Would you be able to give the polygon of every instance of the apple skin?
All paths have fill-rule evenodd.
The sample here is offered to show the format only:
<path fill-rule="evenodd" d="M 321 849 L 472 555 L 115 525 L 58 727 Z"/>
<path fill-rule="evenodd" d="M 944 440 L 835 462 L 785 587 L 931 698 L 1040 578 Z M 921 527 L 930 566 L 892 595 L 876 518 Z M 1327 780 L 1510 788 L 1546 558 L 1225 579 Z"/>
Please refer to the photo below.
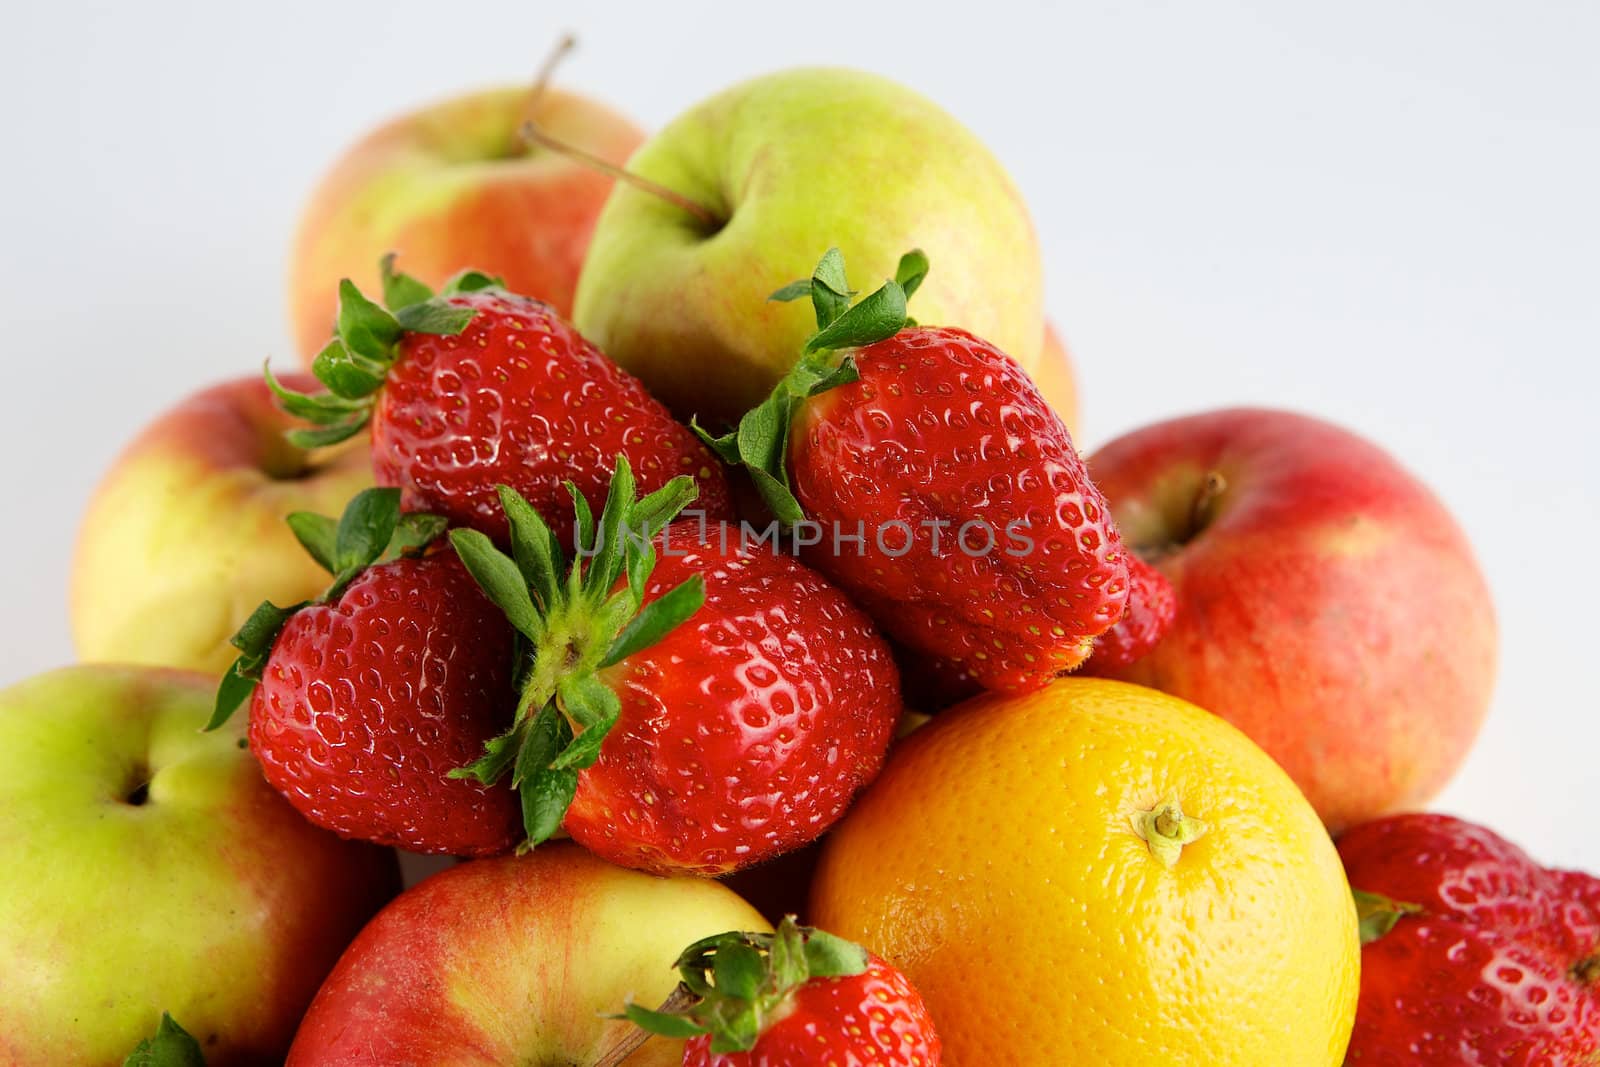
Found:
<path fill-rule="evenodd" d="M 1179 608 L 1175 623 L 1149 656 L 1110 676 L 1161 689 L 1216 712 L 1244 731 L 1290 773 L 1332 832 L 1396 811 L 1418 808 L 1436 795 L 1464 759 L 1488 710 L 1496 669 L 1498 635 L 1488 587 L 1462 530 L 1433 494 L 1381 448 L 1321 420 L 1279 411 L 1239 408 L 1180 418 L 1136 430 L 1104 446 L 1089 459 L 1090 474 L 1106 496 L 1126 542 L 1172 580 Z M 1208 471 L 1220 474 L 1226 485 L 1192 522 Z"/>
<path fill-rule="evenodd" d="M 72 574 L 70 609 L 73 639 L 80 659 L 176 667 L 221 674 L 237 655 L 227 639 L 263 599 L 286 604 L 319 595 L 331 580 L 296 541 L 283 518 L 297 509 L 337 516 L 352 496 L 374 484 L 365 437 L 315 455 L 288 445 L 282 433 L 296 423 L 278 409 L 260 375 L 225 382 L 190 396 L 154 421 L 128 446 L 96 490 L 81 525 Z M 281 379 L 299 390 L 315 386 L 311 377 L 290 374 Z"/>
<path fill-rule="evenodd" d="M 999 346 L 1031 370 L 1038 359 L 1043 333 L 1041 266 L 1036 237 L 1024 200 L 1005 171 L 978 138 L 931 101 L 884 78 L 844 69 L 798 69 L 771 74 L 730 88 L 690 109 L 649 140 L 629 162 L 629 169 L 703 206 L 725 221 L 713 234 L 685 210 L 635 186 L 618 184 L 602 211 L 578 285 L 573 318 L 577 328 L 679 414 L 727 421 L 762 400 L 791 365 L 816 325 L 809 301 L 769 302 L 774 289 L 811 273 L 826 249 L 840 247 L 853 285 L 866 293 L 892 275 L 902 253 L 919 246 L 930 256 L 931 271 L 911 302 L 911 315 L 924 324 L 961 326 Z"/>
<path fill-rule="evenodd" d="M 1040 393 L 1060 418 L 1076 441 L 1079 433 L 1080 419 L 1079 395 L 1075 371 L 1070 355 L 1055 326 L 1047 321 L 1039 357 L 1032 371 L 1033 380 Z"/>
<path fill-rule="evenodd" d="M 718 882 L 691 877 L 663 878 L 610 865 L 568 841 L 544 844 L 530 854 L 472 861 L 431 876 L 396 899 L 368 925 L 343 956 L 308 1011 L 288 1057 L 288 1067 L 388 1067 L 402 1063 L 436 1067 L 497 1067 L 504 1064 L 589 1064 L 632 1025 L 601 1018 L 621 1011 L 628 999 L 656 1008 L 677 986 L 672 963 L 689 943 L 728 930 L 770 930 L 757 911 Z M 654 1037 L 627 1060 L 629 1067 L 675 1067 L 682 1062 L 683 1043 Z"/>
<path fill-rule="evenodd" d="M 307 362 L 329 341 L 336 313 L 338 282 L 348 277 L 370 296 L 381 291 L 377 262 L 386 252 L 398 252 L 404 271 L 434 286 L 468 266 L 501 276 L 511 290 L 543 300 L 569 318 L 577 279 L 596 219 L 612 186 L 612 178 L 542 147 L 518 148 L 514 137 L 529 111 L 529 87 L 494 88 L 443 101 L 391 120 L 348 149 L 316 187 L 302 215 L 291 257 L 290 312 L 298 348 Z M 548 87 L 540 97 L 533 117 L 544 131 L 620 167 L 643 139 L 643 133 L 630 121 L 593 100 Z"/>
<path fill-rule="evenodd" d="M 211 1067 L 280 1063 L 302 1013 L 345 945 L 400 886 L 393 851 L 341 840 L 307 823 L 264 781 L 244 742 L 244 716 L 213 733 L 200 732 L 210 713 L 216 682 L 201 675 L 136 667 L 78 666 L 38 676 L 0 692 L 0 990 L 0 1061 L 10 1065 L 117 1065 L 168 1011 L 201 1043 Z M 141 805 L 129 802 L 130 791 L 146 780 L 149 794 Z"/>

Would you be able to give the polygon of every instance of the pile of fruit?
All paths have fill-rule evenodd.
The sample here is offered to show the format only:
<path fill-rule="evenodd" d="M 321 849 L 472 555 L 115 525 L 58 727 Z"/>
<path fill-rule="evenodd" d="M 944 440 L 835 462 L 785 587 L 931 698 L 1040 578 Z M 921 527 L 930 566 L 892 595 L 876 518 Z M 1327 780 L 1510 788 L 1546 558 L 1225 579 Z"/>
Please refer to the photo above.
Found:
<path fill-rule="evenodd" d="M 1485 828 L 1419 813 L 1463 760 L 1489 704 L 1498 641 L 1488 593 L 1465 537 L 1435 497 L 1387 454 L 1343 429 L 1286 411 L 1225 410 L 1158 423 L 1079 456 L 1070 363 L 1042 312 L 1039 253 L 1024 202 L 984 145 L 929 101 L 878 77 L 805 69 L 757 78 L 699 104 L 649 140 L 599 105 L 541 86 L 468 96 L 393 123 L 350 150 L 315 194 L 296 245 L 290 303 L 307 373 L 254 373 L 191 396 L 134 441 L 97 493 L 82 528 L 71 602 L 80 664 L 0 692 L 0 1059 L 9 1064 L 573 1065 L 1321 1065 L 1600 1064 L 1600 879 L 1543 869 Z M 402 892 L 397 850 L 455 859 Z"/>

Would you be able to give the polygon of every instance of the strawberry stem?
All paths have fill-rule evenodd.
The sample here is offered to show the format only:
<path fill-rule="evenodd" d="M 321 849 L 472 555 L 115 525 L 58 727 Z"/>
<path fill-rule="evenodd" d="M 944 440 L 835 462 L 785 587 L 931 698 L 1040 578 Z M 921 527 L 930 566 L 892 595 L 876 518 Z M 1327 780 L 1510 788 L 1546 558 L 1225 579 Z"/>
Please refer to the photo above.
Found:
<path fill-rule="evenodd" d="M 1361 944 L 1368 944 L 1387 934 L 1405 916 L 1420 914 L 1424 909 L 1418 904 L 1396 900 L 1379 893 L 1351 889 L 1356 906 Z"/>
<path fill-rule="evenodd" d="M 621 700 L 598 672 L 655 643 L 698 610 L 705 598 L 704 581 L 698 574 L 645 605 L 643 597 L 656 559 L 652 539 L 696 497 L 694 479 L 681 475 L 654 492 L 636 500 L 634 477 L 626 457 L 619 454 L 604 509 L 596 522 L 574 485 L 568 485 L 578 511 L 582 554 L 568 566 L 559 539 L 528 502 L 508 486 L 497 487 L 510 530 L 512 553 L 508 557 L 478 530 L 452 530 L 451 540 L 469 573 L 525 640 L 528 649 L 513 728 L 488 743 L 481 758 L 450 773 L 492 785 L 509 772 L 522 801 L 526 839 L 519 852 L 534 847 L 558 829 L 576 790 L 579 773 L 598 759 L 603 741 L 621 713 Z"/>

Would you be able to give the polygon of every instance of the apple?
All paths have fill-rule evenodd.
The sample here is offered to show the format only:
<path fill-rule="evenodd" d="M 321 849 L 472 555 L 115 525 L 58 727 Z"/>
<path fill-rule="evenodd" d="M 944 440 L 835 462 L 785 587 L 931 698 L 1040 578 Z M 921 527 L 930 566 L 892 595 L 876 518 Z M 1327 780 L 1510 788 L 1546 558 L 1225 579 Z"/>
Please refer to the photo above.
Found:
<path fill-rule="evenodd" d="M 209 717 L 216 682 L 202 675 L 138 667 L 78 666 L 44 674 L 0 691 L 0 990 L 0 1060 L 9 1065 L 116 1064 L 156 1029 L 165 1010 L 199 1041 L 211 1067 L 280 1063 L 301 1015 L 345 945 L 399 888 L 399 870 L 392 851 L 341 840 L 309 824 L 266 784 L 244 742 L 244 717 L 214 734 L 200 732 Z"/>
<path fill-rule="evenodd" d="M 1424 803 L 1436 794 L 1462 762 L 1487 711 L 1495 675 L 1498 633 L 1487 585 L 1462 530 L 1433 494 L 1384 451 L 1350 432 L 1316 419 L 1279 411 L 1240 408 L 1175 419 L 1129 433 L 1093 453 L 1088 465 L 1130 547 L 1171 579 L 1177 597 L 1177 621 L 1150 654 L 1111 675 L 1166 691 L 1220 714 L 1248 734 L 1289 772 L 1332 831 Z"/>
<path fill-rule="evenodd" d="M 70 612 L 74 643 L 81 659 L 178 667 L 221 674 L 237 654 L 227 640 L 264 598 L 285 604 L 318 595 L 331 580 L 296 541 L 283 518 L 296 509 L 338 516 L 349 499 L 374 482 L 364 438 L 317 454 L 297 449 L 283 440 L 283 431 L 295 423 L 276 407 L 263 379 L 258 375 L 226 382 L 190 396 L 149 425 L 124 452 L 96 490 L 82 523 L 73 567 Z M 302 390 L 315 384 L 308 376 L 288 375 L 283 380 Z"/>
<path fill-rule="evenodd" d="M 381 292 L 378 262 L 387 251 L 399 253 L 404 271 L 435 287 L 458 270 L 471 267 L 502 276 L 510 289 L 551 303 L 563 316 L 570 316 L 575 283 L 596 220 L 613 182 L 609 176 L 557 152 L 522 142 L 518 130 L 531 117 L 545 132 L 620 167 L 644 137 L 630 121 L 597 102 L 552 88 L 507 87 L 481 91 L 443 101 L 391 120 L 348 149 L 316 187 L 302 215 L 292 253 L 289 290 L 292 330 L 306 361 L 328 343 L 335 317 L 339 280 L 350 277 L 367 294 Z"/>
<path fill-rule="evenodd" d="M 1067 349 L 1054 325 L 1047 321 L 1039 357 L 1032 370 L 1032 377 L 1041 394 L 1061 419 L 1075 439 L 1079 432 L 1080 407 L 1075 371 Z"/>
<path fill-rule="evenodd" d="M 627 165 L 631 172 L 698 206 L 698 214 L 665 197 L 629 184 L 616 185 L 602 212 L 578 283 L 573 320 L 582 332 L 680 414 L 727 421 L 760 401 L 791 365 L 816 324 L 808 302 L 769 302 L 773 290 L 810 274 L 827 248 L 840 247 L 852 281 L 866 292 L 894 273 L 900 255 L 917 246 L 928 254 L 932 269 L 910 304 L 919 322 L 963 327 L 999 346 L 1031 370 L 1039 359 L 1043 328 L 1040 252 L 1027 208 L 1008 174 L 979 140 L 941 108 L 913 91 L 878 76 L 843 69 L 798 69 L 760 77 L 724 91 L 686 112 L 645 143 Z"/>
<path fill-rule="evenodd" d="M 290 1067 L 381 1067 L 401 1063 L 466 1065 L 537 1064 L 592 1064 L 635 1032 L 631 1024 L 605 1018 L 621 1011 L 629 999 L 654 1009 L 674 990 L 678 978 L 671 965 L 685 947 L 704 937 L 731 930 L 769 930 L 759 913 L 718 882 L 686 876 L 664 878 L 610 865 L 568 841 L 542 845 L 530 854 L 472 861 L 434 875 L 401 895 L 377 916 L 346 951 L 305 1015 L 287 1062 Z M 631 1067 L 675 1067 L 683 1061 L 683 1043 L 654 1037 L 625 1061 Z"/>

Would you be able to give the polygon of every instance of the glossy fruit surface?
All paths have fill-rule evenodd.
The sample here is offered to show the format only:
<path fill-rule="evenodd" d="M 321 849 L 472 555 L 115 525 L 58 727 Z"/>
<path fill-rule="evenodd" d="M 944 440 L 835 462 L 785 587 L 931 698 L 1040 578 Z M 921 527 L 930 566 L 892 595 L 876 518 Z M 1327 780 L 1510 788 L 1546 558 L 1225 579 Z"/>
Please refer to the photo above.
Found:
<path fill-rule="evenodd" d="M 308 820 L 340 834 L 424 852 L 474 856 L 509 851 L 520 839 L 520 811 L 510 789 L 448 776 L 451 771 L 472 762 L 487 741 L 509 725 L 514 703 L 512 629 L 448 548 L 424 558 L 405 558 L 375 565 L 350 584 L 334 603 L 305 607 L 281 629 L 250 706 L 250 740 L 266 777 Z"/>
<path fill-rule="evenodd" d="M 826 840 L 813 891 L 812 922 L 877 952 L 905 972 L 929 1005 L 951 1065 L 1082 1063 L 1129 1067 L 1151 1064 L 1335 1067 L 1341 1063 L 1356 1007 L 1359 951 L 1354 906 L 1335 852 L 1314 812 L 1280 769 L 1238 731 L 1196 707 L 1157 692 L 1115 682 L 1070 678 L 1025 696 L 986 695 L 940 714 L 897 747 L 882 775 Z"/>
<path fill-rule="evenodd" d="M 1339 851 L 1367 913 L 1360 1003 L 1347 1063 L 1364 1067 L 1398 1067 L 1417 1063 L 1504 1064 L 1513 1067 L 1600 1062 L 1600 879 L 1581 872 L 1544 869 L 1513 845 L 1483 827 L 1442 815 L 1410 814 L 1383 819 L 1354 828 L 1339 839 Z"/>
<path fill-rule="evenodd" d="M 499 291 L 489 290 L 449 297 L 449 304 L 475 312 L 460 336 L 408 334 L 374 411 L 372 429 L 373 466 L 379 484 L 402 488 L 407 509 L 430 511 L 504 541 L 507 533 L 495 486 L 503 483 L 517 489 L 570 544 L 574 511 L 565 483 L 575 483 L 596 513 L 601 509 L 618 453 L 628 457 L 642 492 L 657 490 L 678 474 L 692 477 L 700 490 L 694 506 L 716 521 L 732 514 L 724 474 L 713 456 L 646 391 L 640 381 L 616 366 L 545 304 Z"/>
<path fill-rule="evenodd" d="M 742 551 L 737 527 L 709 527 L 704 538 L 692 523 L 671 527 L 645 594 L 645 603 L 696 575 L 705 580 L 705 606 L 655 645 L 601 672 L 600 678 L 621 697 L 622 715 L 601 750 L 598 762 L 584 773 L 564 826 L 575 839 L 607 859 L 630 866 L 718 874 L 755 863 L 808 843 L 833 824 L 880 767 L 901 710 L 898 675 L 890 653 L 866 616 L 818 573 L 767 546 Z"/>

